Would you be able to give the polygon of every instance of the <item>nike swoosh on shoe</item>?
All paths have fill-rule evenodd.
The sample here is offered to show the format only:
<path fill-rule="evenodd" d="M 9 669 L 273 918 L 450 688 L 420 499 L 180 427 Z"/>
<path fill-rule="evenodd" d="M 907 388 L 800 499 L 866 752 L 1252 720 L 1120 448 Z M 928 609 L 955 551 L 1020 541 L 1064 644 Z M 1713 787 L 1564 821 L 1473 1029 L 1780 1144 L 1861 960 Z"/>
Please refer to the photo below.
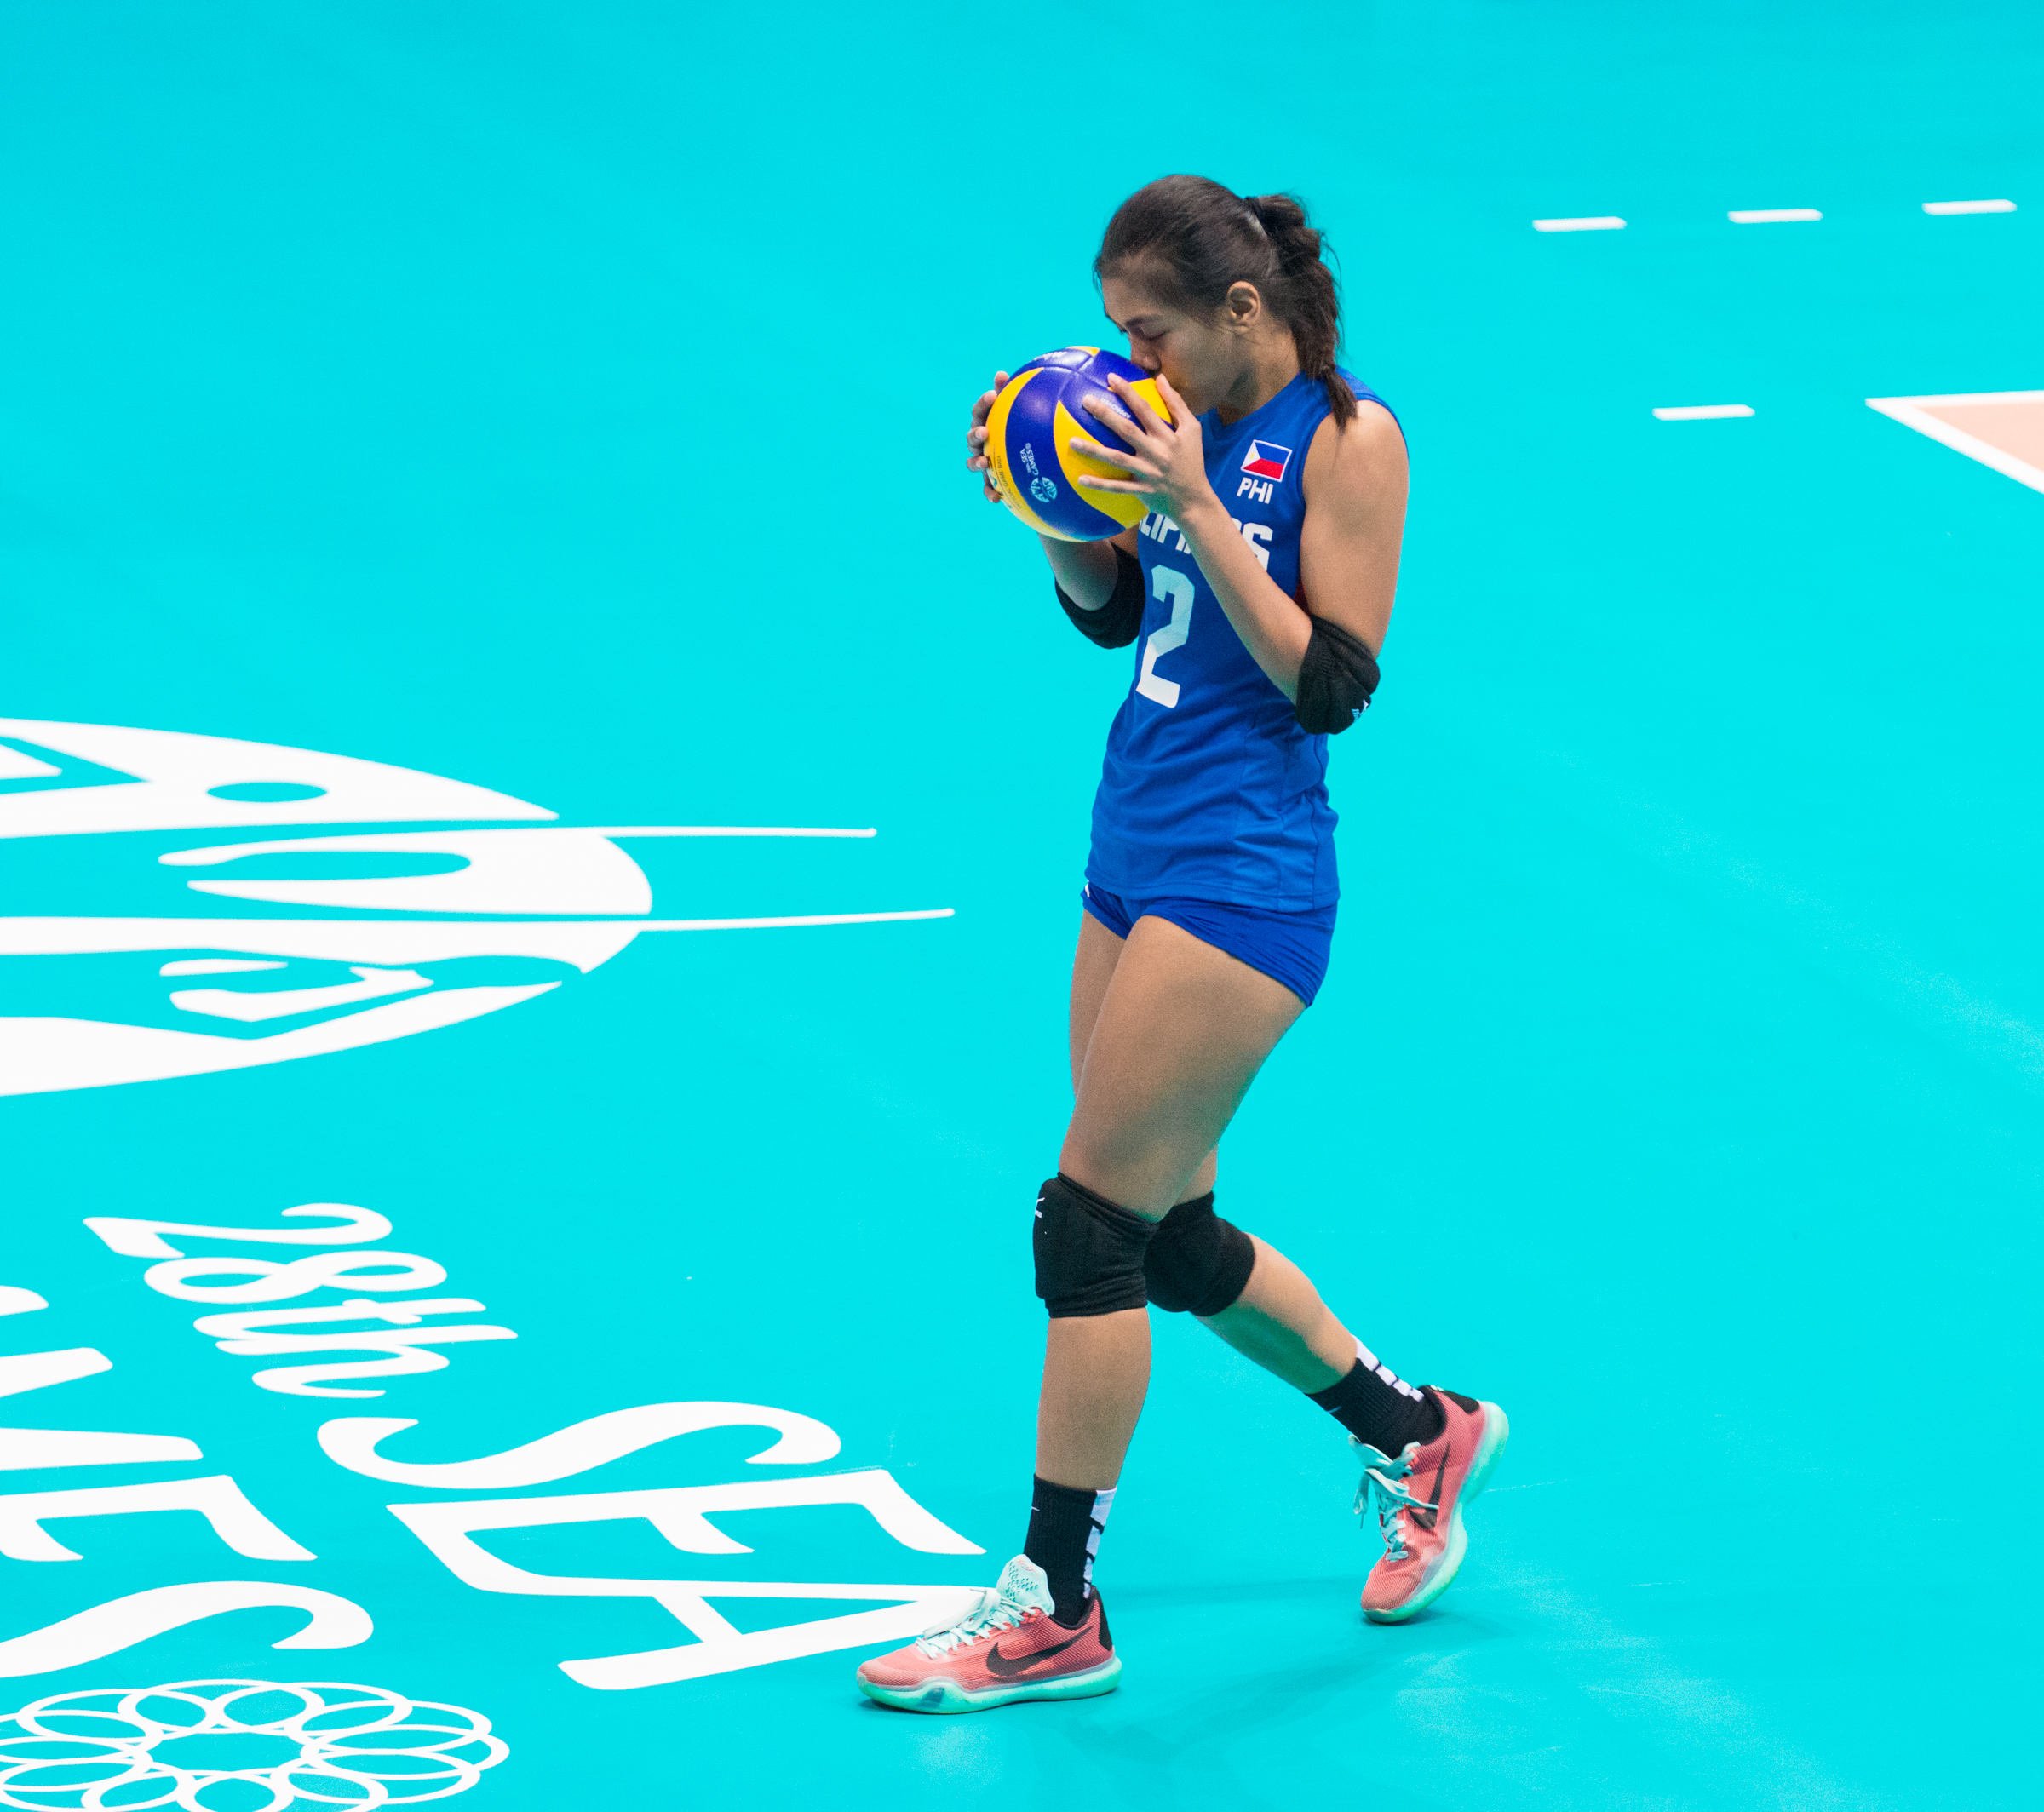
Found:
<path fill-rule="evenodd" d="M 1431 1502 L 1415 1510 L 1412 1514 L 1424 1519 L 1423 1526 L 1432 1531 L 1437 1525 L 1445 1471 L 1449 1459 L 1449 1449 L 1444 1447 L 1433 1488 Z"/>
<path fill-rule="evenodd" d="M 1083 1637 L 1085 1631 L 1082 1628 L 1065 1642 L 1025 1657 L 1003 1656 L 996 1643 L 985 1659 L 985 1665 L 990 1672 L 1004 1677 L 1018 1676 L 1069 1649 Z"/>

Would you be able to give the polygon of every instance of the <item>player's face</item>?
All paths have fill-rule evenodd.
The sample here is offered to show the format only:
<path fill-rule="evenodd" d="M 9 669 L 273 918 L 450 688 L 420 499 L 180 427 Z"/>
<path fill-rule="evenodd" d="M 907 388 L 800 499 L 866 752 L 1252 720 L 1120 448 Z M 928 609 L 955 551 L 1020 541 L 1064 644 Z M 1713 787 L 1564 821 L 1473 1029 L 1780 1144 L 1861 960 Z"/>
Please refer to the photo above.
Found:
<path fill-rule="evenodd" d="M 1242 335 L 1223 310 L 1209 318 L 1160 301 L 1128 275 L 1102 278 L 1103 307 L 1112 323 L 1128 336 L 1130 359 L 1151 375 L 1161 371 L 1197 414 L 1214 407 L 1235 388 L 1246 354 Z"/>

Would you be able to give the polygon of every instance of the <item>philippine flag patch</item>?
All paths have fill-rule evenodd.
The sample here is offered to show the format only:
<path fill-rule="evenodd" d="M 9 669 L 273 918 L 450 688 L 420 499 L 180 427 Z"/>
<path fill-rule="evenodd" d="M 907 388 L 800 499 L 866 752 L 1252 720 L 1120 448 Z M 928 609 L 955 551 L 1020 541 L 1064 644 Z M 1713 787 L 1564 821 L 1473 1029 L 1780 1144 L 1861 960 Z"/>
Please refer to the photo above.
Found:
<path fill-rule="evenodd" d="M 1293 450 L 1272 443 L 1254 439 L 1250 442 L 1241 468 L 1243 472 L 1255 477 L 1280 481 L 1283 477 Z"/>

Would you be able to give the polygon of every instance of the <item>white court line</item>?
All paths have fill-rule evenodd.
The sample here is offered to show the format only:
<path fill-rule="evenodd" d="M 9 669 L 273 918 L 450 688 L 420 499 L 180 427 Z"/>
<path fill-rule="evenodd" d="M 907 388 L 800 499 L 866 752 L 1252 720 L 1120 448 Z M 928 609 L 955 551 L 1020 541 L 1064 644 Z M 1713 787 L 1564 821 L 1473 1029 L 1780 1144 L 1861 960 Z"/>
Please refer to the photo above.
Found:
<path fill-rule="evenodd" d="M 955 916 L 955 908 L 918 910 L 813 915 L 638 921 L 614 920 L 606 923 L 635 931 L 698 931 L 726 929 L 779 928 L 933 920 Z"/>
<path fill-rule="evenodd" d="M 1656 419 L 1670 421 L 1740 418 L 1753 417 L 1756 412 L 1752 407 L 1740 404 L 1664 407 L 1655 407 L 1651 412 Z"/>
<path fill-rule="evenodd" d="M 749 837 L 872 838 L 877 834 L 874 828 L 853 829 L 711 826 L 557 826 L 542 828 L 574 829 L 606 837 Z"/>
<path fill-rule="evenodd" d="M 1823 218 L 1819 209 L 1806 209 L 1730 210 L 1727 215 L 1728 221 L 1735 224 L 1759 224 L 1817 221 Z"/>
<path fill-rule="evenodd" d="M 1534 231 L 1543 232 L 1558 232 L 1624 229 L 1628 222 L 1622 218 L 1616 216 L 1594 216 L 1536 219 L 1531 222 Z"/>
<path fill-rule="evenodd" d="M 1968 201 L 1926 202 L 1921 204 L 1922 212 L 1935 216 L 1993 213 L 2007 213 L 2017 211 L 2016 203 L 2007 199 L 1986 199 Z"/>
<path fill-rule="evenodd" d="M 1928 408 L 1944 406 L 1992 405 L 2004 404 L 2044 404 L 2044 390 L 2038 391 L 1865 399 L 1867 406 L 2034 490 L 2044 493 L 2044 470 L 1944 422 L 1926 411 Z"/>
<path fill-rule="evenodd" d="M 455 920 L 422 919 L 285 920 L 274 919 L 94 918 L 0 916 L 0 955 L 45 955 L 146 951 L 197 948 L 255 949 L 281 956 L 408 966 L 479 955 L 555 955 L 588 971 L 608 960 L 641 932 L 797 927 L 941 919 L 956 915 L 949 908 L 904 911 L 668 920 L 594 916 L 571 920 L 503 917 Z"/>

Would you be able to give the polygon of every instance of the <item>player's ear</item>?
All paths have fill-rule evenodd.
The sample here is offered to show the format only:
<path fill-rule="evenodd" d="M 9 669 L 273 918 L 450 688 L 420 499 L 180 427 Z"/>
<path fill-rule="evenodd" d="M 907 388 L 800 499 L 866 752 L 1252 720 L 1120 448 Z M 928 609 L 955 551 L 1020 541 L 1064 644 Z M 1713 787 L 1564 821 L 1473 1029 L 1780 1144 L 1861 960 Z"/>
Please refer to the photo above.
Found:
<path fill-rule="evenodd" d="M 1237 330 L 1246 330 L 1254 327 L 1261 318 L 1264 311 L 1260 295 L 1255 285 L 1245 281 L 1237 281 L 1230 286 L 1223 304 L 1225 317 L 1229 326 Z"/>

